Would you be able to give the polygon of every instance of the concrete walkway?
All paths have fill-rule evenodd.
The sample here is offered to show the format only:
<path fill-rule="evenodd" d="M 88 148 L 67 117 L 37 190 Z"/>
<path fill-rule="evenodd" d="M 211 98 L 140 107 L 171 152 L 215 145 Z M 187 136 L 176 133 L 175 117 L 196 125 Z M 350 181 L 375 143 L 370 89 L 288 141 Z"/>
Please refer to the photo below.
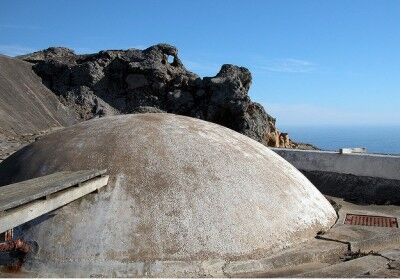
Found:
<path fill-rule="evenodd" d="M 345 214 L 355 214 L 385 216 L 400 218 L 400 206 L 356 205 L 337 198 L 331 198 L 340 206 L 337 223 L 327 233 L 317 236 L 314 240 L 292 247 L 280 253 L 261 259 L 246 261 L 233 261 L 226 264 L 224 268 L 224 276 L 233 277 L 400 277 L 400 229 L 396 228 L 344 225 Z"/>

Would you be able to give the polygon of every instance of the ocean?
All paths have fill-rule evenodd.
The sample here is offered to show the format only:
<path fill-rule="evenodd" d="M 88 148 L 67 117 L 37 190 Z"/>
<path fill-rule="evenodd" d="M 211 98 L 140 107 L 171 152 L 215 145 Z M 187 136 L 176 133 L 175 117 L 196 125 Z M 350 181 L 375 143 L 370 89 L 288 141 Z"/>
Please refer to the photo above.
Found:
<path fill-rule="evenodd" d="M 277 125 L 280 131 L 289 133 L 289 137 L 296 142 L 309 143 L 323 150 L 331 150 L 336 151 L 341 148 L 350 147 L 366 147 L 368 153 L 395 154 L 400 154 L 400 126 L 343 126 L 313 126 L 308 127 Z"/>

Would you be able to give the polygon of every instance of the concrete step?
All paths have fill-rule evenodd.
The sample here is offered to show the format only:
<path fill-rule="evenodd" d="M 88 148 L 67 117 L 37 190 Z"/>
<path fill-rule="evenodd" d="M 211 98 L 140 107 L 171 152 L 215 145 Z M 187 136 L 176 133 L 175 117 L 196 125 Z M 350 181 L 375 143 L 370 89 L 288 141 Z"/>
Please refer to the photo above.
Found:
<path fill-rule="evenodd" d="M 278 253 L 259 259 L 243 261 L 230 261 L 223 267 L 224 276 L 233 277 L 277 277 L 286 276 L 289 274 L 295 274 L 320 268 L 340 261 L 340 258 L 348 252 L 348 245 L 346 244 L 330 241 L 314 239 L 290 248 Z"/>
<path fill-rule="evenodd" d="M 352 260 L 336 264 L 316 270 L 308 272 L 297 274 L 294 276 L 297 277 L 320 278 L 323 277 L 338 278 L 359 277 L 365 277 L 375 273 L 379 271 L 388 269 L 389 260 L 383 257 L 379 256 L 374 256 L 370 255 L 368 256 L 362 257 Z"/>
<path fill-rule="evenodd" d="M 327 263 L 313 262 L 311 263 L 307 263 L 291 266 L 273 269 L 272 270 L 252 272 L 248 273 L 241 273 L 235 274 L 235 277 L 252 278 L 278 278 L 294 276 L 297 277 L 296 275 L 303 273 L 310 272 L 316 270 L 318 270 L 331 265 Z"/>

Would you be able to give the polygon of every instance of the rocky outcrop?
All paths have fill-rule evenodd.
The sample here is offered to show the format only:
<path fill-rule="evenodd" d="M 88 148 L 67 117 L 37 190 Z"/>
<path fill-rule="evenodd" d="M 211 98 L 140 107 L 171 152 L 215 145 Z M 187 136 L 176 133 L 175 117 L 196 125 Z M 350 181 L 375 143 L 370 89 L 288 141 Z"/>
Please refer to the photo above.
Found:
<path fill-rule="evenodd" d="M 202 78 L 186 69 L 179 58 L 177 48 L 166 44 L 159 44 L 143 50 L 134 49 L 102 51 L 96 54 L 78 55 L 68 48 L 52 48 L 23 56 L 19 58 L 34 64 L 33 69 L 42 78 L 45 85 L 58 95 L 63 104 L 74 109 L 77 118 L 84 120 L 106 115 L 147 112 L 158 112 L 162 111 L 194 117 L 223 125 L 248 136 L 266 145 L 290 147 L 291 143 L 287 136 L 278 132 L 275 126 L 275 119 L 268 115 L 260 104 L 251 101 L 248 94 L 252 79 L 250 71 L 245 68 L 227 64 L 222 66 L 218 74 L 214 77 L 206 77 Z"/>

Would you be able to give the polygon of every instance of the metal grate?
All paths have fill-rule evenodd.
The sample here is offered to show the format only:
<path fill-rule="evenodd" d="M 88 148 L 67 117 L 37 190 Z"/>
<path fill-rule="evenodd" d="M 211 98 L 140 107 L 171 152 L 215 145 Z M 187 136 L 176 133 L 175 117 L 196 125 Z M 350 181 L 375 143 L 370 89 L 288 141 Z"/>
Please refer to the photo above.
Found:
<path fill-rule="evenodd" d="M 351 225 L 372 226 L 381 227 L 396 227 L 397 229 L 398 225 L 397 218 L 393 217 L 377 216 L 366 215 L 346 214 L 346 218 L 344 222 L 344 224 Z"/>

